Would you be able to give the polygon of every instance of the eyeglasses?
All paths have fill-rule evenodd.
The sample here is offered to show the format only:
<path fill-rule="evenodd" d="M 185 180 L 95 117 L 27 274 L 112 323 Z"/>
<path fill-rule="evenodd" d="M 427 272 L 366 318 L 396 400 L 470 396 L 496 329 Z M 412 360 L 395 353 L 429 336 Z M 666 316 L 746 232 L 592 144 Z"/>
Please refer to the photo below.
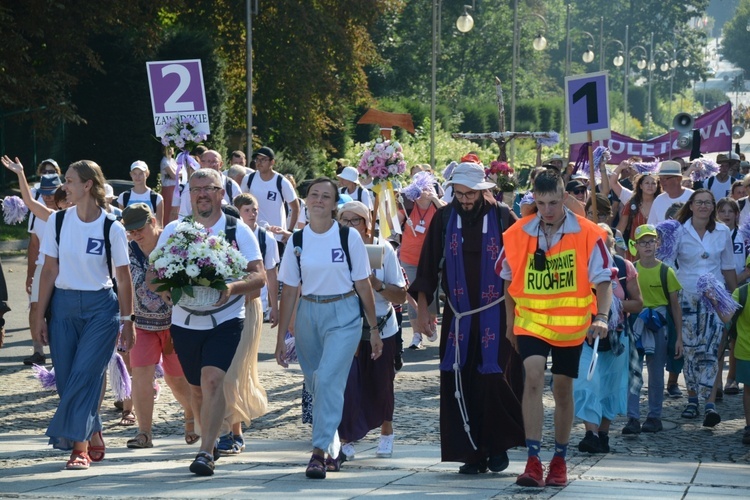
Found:
<path fill-rule="evenodd" d="M 358 226 L 365 220 L 361 217 L 356 217 L 358 218 L 350 219 L 345 219 L 343 218 L 339 221 L 343 224 L 351 226 Z"/>
<path fill-rule="evenodd" d="M 57 171 L 53 169 L 51 170 L 44 170 L 43 169 L 42 174 L 56 174 L 57 172 Z"/>
<path fill-rule="evenodd" d="M 650 240 L 641 240 L 637 242 L 637 245 L 643 247 L 654 245 L 656 244 L 656 240 L 654 239 Z"/>
<path fill-rule="evenodd" d="M 460 191 L 454 190 L 454 194 L 456 198 L 461 199 L 470 200 L 476 198 L 479 192 L 479 191 L 474 190 L 466 192 L 462 192 Z"/>
<path fill-rule="evenodd" d="M 714 202 L 709 200 L 693 200 L 695 201 L 691 202 L 697 206 L 713 206 Z"/>
<path fill-rule="evenodd" d="M 223 188 L 216 186 L 204 186 L 202 187 L 190 187 L 190 193 L 203 193 L 207 194 L 215 192 Z"/>
<path fill-rule="evenodd" d="M 605 220 L 611 215 L 610 213 L 602 212 L 597 212 L 597 218 L 601 220 Z M 589 218 L 593 218 L 593 212 L 587 212 L 587 217 Z"/>

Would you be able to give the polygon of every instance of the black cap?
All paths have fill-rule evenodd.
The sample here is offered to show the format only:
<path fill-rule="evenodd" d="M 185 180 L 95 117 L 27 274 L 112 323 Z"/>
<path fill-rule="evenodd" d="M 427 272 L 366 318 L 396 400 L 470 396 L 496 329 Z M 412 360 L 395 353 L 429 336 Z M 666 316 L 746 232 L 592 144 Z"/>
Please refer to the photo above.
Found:
<path fill-rule="evenodd" d="M 273 150 L 267 146 L 263 146 L 258 150 L 253 153 L 252 157 L 255 158 L 259 155 L 262 155 L 267 157 L 271 159 L 271 160 L 275 159 L 275 155 Z"/>
<path fill-rule="evenodd" d="M 587 187 L 580 181 L 578 180 L 572 180 L 566 184 L 566 188 L 564 189 L 568 192 L 571 192 L 579 188 L 583 188 Z"/>

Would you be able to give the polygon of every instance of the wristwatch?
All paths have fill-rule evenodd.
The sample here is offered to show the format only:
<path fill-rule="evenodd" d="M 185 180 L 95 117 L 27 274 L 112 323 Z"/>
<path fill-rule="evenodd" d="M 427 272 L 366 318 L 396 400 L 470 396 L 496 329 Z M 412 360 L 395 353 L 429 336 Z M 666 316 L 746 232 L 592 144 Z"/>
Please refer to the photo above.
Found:
<path fill-rule="evenodd" d="M 121 321 L 127 321 L 134 322 L 135 320 L 135 314 L 131 314 L 131 315 L 120 316 L 119 319 Z"/>
<path fill-rule="evenodd" d="M 386 286 L 385 282 L 381 282 L 381 286 L 376 290 L 378 293 L 382 293 L 386 288 Z"/>

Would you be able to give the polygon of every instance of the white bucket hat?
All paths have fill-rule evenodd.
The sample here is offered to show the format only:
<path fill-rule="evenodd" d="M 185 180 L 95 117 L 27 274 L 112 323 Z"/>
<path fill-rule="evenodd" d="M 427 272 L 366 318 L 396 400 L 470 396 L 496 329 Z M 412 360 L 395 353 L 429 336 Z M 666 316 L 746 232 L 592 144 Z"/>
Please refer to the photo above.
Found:
<path fill-rule="evenodd" d="M 486 181 L 484 169 L 483 167 L 475 163 L 466 162 L 458 164 L 454 170 L 452 177 L 448 183 L 449 185 L 459 184 L 474 190 L 487 190 L 495 187 L 495 183 Z"/>
<path fill-rule="evenodd" d="M 676 161 L 670 160 L 666 160 L 661 162 L 660 161 L 658 175 L 663 176 L 682 176 L 681 164 Z"/>
<path fill-rule="evenodd" d="M 336 176 L 344 180 L 345 180 L 359 184 L 359 176 L 357 170 L 353 167 L 347 166 Z"/>

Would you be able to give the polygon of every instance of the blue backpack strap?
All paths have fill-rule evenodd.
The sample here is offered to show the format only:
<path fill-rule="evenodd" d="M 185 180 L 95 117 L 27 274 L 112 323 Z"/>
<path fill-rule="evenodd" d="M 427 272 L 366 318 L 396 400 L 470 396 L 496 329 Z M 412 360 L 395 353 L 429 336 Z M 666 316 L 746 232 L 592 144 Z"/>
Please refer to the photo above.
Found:
<path fill-rule="evenodd" d="M 251 185 L 256 174 L 256 172 L 251 172 L 248 177 L 247 186 L 248 192 L 250 191 Z"/>
<path fill-rule="evenodd" d="M 226 220 L 225 231 L 225 237 L 230 244 L 235 243 L 236 245 L 236 235 L 238 219 L 231 215 L 225 213 Z"/>
<path fill-rule="evenodd" d="M 66 210 L 61 210 L 56 212 L 55 221 L 55 235 L 56 242 L 59 248 L 61 230 L 66 212 Z M 59 259 L 59 253 L 58 256 Z"/>
<path fill-rule="evenodd" d="M 263 259 L 265 259 L 265 257 L 267 249 L 267 243 L 266 245 L 267 236 L 266 232 L 262 227 L 258 232 L 258 241 L 260 249 Z"/>
<path fill-rule="evenodd" d="M 150 196 L 150 198 L 153 209 L 154 215 L 156 212 L 158 200 L 157 194 L 155 192 L 151 191 Z"/>

